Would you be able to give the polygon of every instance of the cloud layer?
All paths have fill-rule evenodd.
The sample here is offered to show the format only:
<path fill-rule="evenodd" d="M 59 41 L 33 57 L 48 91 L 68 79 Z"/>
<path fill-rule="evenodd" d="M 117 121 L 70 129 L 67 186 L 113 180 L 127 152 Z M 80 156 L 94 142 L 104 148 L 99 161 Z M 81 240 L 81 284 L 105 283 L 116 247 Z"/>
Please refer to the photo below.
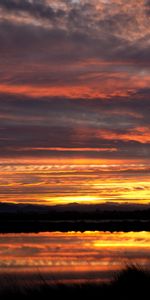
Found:
<path fill-rule="evenodd" d="M 0 82 L 1 130 L 0 134 L 1 156 L 36 155 L 58 155 L 55 150 L 47 151 L 51 148 L 72 148 L 70 155 L 74 153 L 73 149 L 83 147 L 85 156 L 107 156 L 129 157 L 135 155 L 139 157 L 148 156 L 149 148 L 149 120 L 148 116 L 149 104 L 149 85 L 150 81 L 149 70 L 149 17 L 146 13 L 150 2 L 132 0 L 125 3 L 121 0 L 107 1 L 30 1 L 26 0 L 22 1 L 13 0 L 0 2 L 0 37 L 1 41 L 0 50 L 1 63 Z M 89 151 L 85 150 L 90 148 L 103 149 L 105 151 Z M 69 153 L 68 149 L 63 151 Z"/>
<path fill-rule="evenodd" d="M 106 165 L 119 163 L 131 165 L 136 164 L 139 169 L 141 163 L 145 166 L 149 164 L 150 142 L 150 122 L 149 118 L 150 104 L 150 57 L 149 53 L 150 39 L 150 26 L 149 1 L 141 0 L 113 0 L 109 1 L 95 0 L 81 0 L 77 1 L 69 0 L 31 0 L 0 0 L 0 7 L 0 142 L 0 156 L 2 161 L 8 160 L 6 165 L 10 166 L 10 160 L 20 159 L 20 163 L 26 159 L 35 160 L 49 160 L 52 164 L 69 161 L 68 166 L 73 158 L 77 164 L 84 160 L 90 165 L 95 161 L 100 164 L 104 161 Z M 40 190 L 32 188 L 36 195 Z M 76 186 L 73 193 L 77 193 Z M 148 199 L 148 190 L 145 198 Z M 88 191 L 84 191 L 87 196 Z"/>

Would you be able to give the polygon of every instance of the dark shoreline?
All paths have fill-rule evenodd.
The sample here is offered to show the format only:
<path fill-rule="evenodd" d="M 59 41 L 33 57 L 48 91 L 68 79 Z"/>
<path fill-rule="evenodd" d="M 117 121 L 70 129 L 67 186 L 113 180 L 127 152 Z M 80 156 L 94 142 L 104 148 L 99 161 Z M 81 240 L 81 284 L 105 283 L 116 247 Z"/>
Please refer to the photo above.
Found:
<path fill-rule="evenodd" d="M 142 231 L 150 231 L 150 207 L 146 208 L 145 206 L 135 207 L 132 210 L 129 206 L 111 204 L 103 205 L 80 205 L 78 204 L 49 206 L 31 205 L 7 203 L 0 203 L 0 233 L 18 233 L 25 232 L 23 233 L 36 232 L 34 233 L 50 231 L 48 232 L 57 231 L 67 232 L 70 231 L 78 231 L 82 232 L 87 231 L 108 231 L 112 232 L 117 231 L 121 231 L 128 232 L 133 231 L 137 232 Z"/>
<path fill-rule="evenodd" d="M 133 231 L 137 232 L 144 231 L 150 231 L 150 221 L 148 220 L 139 221 L 135 220 L 130 220 L 132 221 L 127 220 L 123 221 L 124 220 L 109 221 L 107 222 L 106 220 L 96 221 L 92 222 L 92 221 L 71 220 L 71 221 L 56 221 L 34 220 L 30 220 L 16 221 L 8 220 L 4 221 L 0 221 L 0 233 L 30 233 L 35 232 L 33 233 L 46 232 L 59 231 L 63 232 L 74 231 L 78 231 L 82 232 L 87 231 L 107 231 L 111 232 L 118 231 L 128 232 Z"/>
<path fill-rule="evenodd" d="M 55 282 L 52 284 L 45 279 L 41 273 L 37 273 L 37 284 L 33 284 L 33 279 L 31 276 L 28 281 L 24 281 L 22 285 L 16 276 L 7 276 L 5 273 L 0 279 L 0 298 L 3 299 L 34 299 L 34 297 L 43 297 L 43 299 L 62 299 L 63 297 L 66 299 L 74 298 L 82 296 L 84 300 L 85 299 L 91 299 L 92 297 L 97 299 L 115 299 L 119 300 L 140 299 L 148 299 L 150 283 L 150 272 L 143 269 L 137 266 L 131 265 L 119 272 L 114 273 L 113 279 L 108 283 L 80 283 L 66 284 L 59 282 L 60 283 Z"/>

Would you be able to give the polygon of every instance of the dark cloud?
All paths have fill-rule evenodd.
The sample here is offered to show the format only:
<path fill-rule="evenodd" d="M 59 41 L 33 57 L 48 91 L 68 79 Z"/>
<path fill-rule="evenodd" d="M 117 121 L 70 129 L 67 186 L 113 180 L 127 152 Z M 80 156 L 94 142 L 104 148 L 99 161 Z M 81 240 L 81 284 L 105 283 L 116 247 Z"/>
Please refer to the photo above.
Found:
<path fill-rule="evenodd" d="M 57 127 L 47 126 L 29 126 L 14 126 L 6 127 L 6 129 L 1 130 L 0 145 L 0 153 L 1 157 L 8 157 L 13 156 L 17 157 L 22 156 L 32 156 L 36 157 L 40 156 L 47 157 L 73 157 L 81 157 L 114 158 L 126 158 L 130 159 L 137 158 L 149 158 L 150 144 L 147 142 L 143 144 L 138 141 L 132 140 L 132 135 L 130 140 L 124 142 L 124 136 L 122 136 L 122 140 L 115 138 L 109 141 L 109 131 L 108 134 L 108 138 L 97 137 L 94 134 L 94 129 L 91 134 L 87 128 L 86 134 L 86 138 L 79 134 L 77 136 L 75 133 L 75 128 L 60 127 L 61 125 Z M 74 150 L 82 147 L 82 152 Z M 58 147 L 58 148 L 62 148 L 61 152 L 54 149 Z M 102 150 L 100 152 L 93 150 L 99 148 Z M 86 151 L 86 148 L 90 148 L 91 150 Z M 130 136 L 130 132 L 125 133 Z M 116 149 L 116 151 L 111 151 L 111 149 Z M 112 133 L 116 134 L 115 129 Z"/>
<path fill-rule="evenodd" d="M 30 1 L 28 0 L 1 0 L 0 3 L 0 7 L 11 13 L 13 12 L 17 14 L 18 12 L 21 13 L 27 13 L 37 18 L 51 19 L 54 20 L 55 18 L 63 16 L 65 13 L 63 10 L 59 9 L 58 9 L 56 13 L 53 8 L 49 5 L 46 4 L 46 1 L 42 0 L 43 1 L 37 0 Z"/>
<path fill-rule="evenodd" d="M 39 27 L 30 25 L 20 24 L 14 24 L 4 21 L 6 22 L 1 22 L 0 31 L 0 36 L 2 41 L 0 49 L 1 51 L 5 51 L 5 55 L 9 54 L 12 59 L 15 53 L 17 59 L 18 55 L 23 58 L 25 54 L 30 54 L 30 58 L 36 61 L 36 59 L 45 58 L 45 63 L 47 58 L 57 58 L 60 63 L 61 59 L 62 62 L 77 60 L 75 59 L 81 60 L 94 57 L 96 58 L 107 57 L 111 51 L 109 47 L 113 48 L 111 49 L 117 48 L 118 43 L 121 44 L 121 39 L 112 36 L 106 37 L 104 33 L 99 37 L 90 36 L 85 32 L 84 34 L 80 32 L 68 32 L 60 28 L 54 28 L 52 29 Z M 12 55 L 8 47 L 11 44 L 13 50 Z M 68 52 L 72 49 L 72 53 Z M 28 47 L 24 47 L 28 45 Z M 32 53 L 30 52 L 32 49 Z"/>
<path fill-rule="evenodd" d="M 149 17 L 150 11 L 150 0 L 145 0 L 146 14 L 148 14 Z"/>
<path fill-rule="evenodd" d="M 90 148 L 91 150 L 82 152 L 82 156 L 117 158 L 147 158 L 149 151 L 149 97 L 150 93 L 149 86 L 150 81 L 149 70 L 149 39 L 150 35 L 145 7 L 149 5 L 149 0 L 145 4 L 140 0 L 140 5 L 135 1 L 109 1 L 105 3 L 92 1 L 58 1 L 1 0 L 0 5 L 0 55 L 1 59 L 0 82 L 0 156 L 8 156 L 56 156 L 81 156 L 80 152 L 66 150 L 59 153 L 54 150 L 49 152 L 45 148 L 55 147 L 74 148 Z M 95 152 L 91 148 L 116 149 L 116 151 L 107 151 Z M 48 96 L 44 97 L 43 87 L 47 89 Z M 35 97 L 32 91 L 33 87 L 36 91 Z"/>
<path fill-rule="evenodd" d="M 0 156 L 8 156 L 13 155 L 18 156 L 47 156 L 51 157 L 58 156 L 69 156 L 104 157 L 121 158 L 125 157 L 130 158 L 136 157 L 137 158 L 143 157 L 148 158 L 149 154 L 149 129 L 150 125 L 149 116 L 149 89 L 143 90 L 143 89 L 128 97 L 114 97 L 107 101 L 102 99 L 100 101 L 96 99 L 89 100 L 83 99 L 77 99 L 75 102 L 69 99 L 57 98 L 45 98 L 33 99 L 29 97 L 25 97 L 5 95 L 1 95 L 0 100 L 1 121 L 0 122 Z M 85 148 L 85 151 L 79 152 L 75 151 L 75 148 Z M 57 147 L 64 148 L 64 151 L 54 151 Z M 94 151 L 95 148 L 100 148 L 102 152 Z M 86 151 L 86 148 L 91 148 L 91 150 Z M 116 151 L 111 151 L 111 149 L 116 149 Z M 49 148 L 52 148 L 51 152 Z"/>
<path fill-rule="evenodd" d="M 86 99 L 75 99 L 79 101 L 73 101 L 69 99 L 44 97 L 33 99 L 29 97 L 4 95 L 0 95 L 0 110 L 3 115 L 1 119 L 1 127 L 7 124 L 11 126 L 22 125 L 28 121 L 28 125 L 34 126 L 38 125 L 43 126 L 57 126 L 60 120 L 61 127 L 91 127 L 95 129 L 102 129 L 127 130 L 131 129 L 137 126 L 149 126 L 149 110 L 150 106 L 149 99 L 149 89 L 143 89 L 128 97 L 113 97 L 107 101 L 102 99 L 92 99 L 87 101 Z"/>
<path fill-rule="evenodd" d="M 64 96 L 65 91 L 69 88 L 74 88 L 79 94 L 77 98 L 86 97 L 81 93 L 86 94 L 91 93 L 90 97 L 94 99 L 97 92 L 99 99 L 102 89 L 102 94 L 108 97 L 112 96 L 115 92 L 121 94 L 128 93 L 128 91 L 138 89 L 142 86 L 145 88 L 149 85 L 149 47 L 145 46 L 145 43 L 136 42 L 131 45 L 123 39 L 104 32 L 97 37 L 79 32 L 68 32 L 59 28 L 52 29 L 35 26 L 21 24 L 17 25 L 9 22 L 2 22 L 0 26 L 0 37 L 1 41 L 0 48 L 1 63 L 0 78 L 0 84 L 15 86 L 25 86 L 37 88 L 37 96 L 38 94 L 38 88 L 47 87 L 51 88 L 55 87 L 60 98 Z M 79 93 L 81 87 L 86 87 L 87 91 Z M 68 98 L 71 93 L 75 99 L 73 91 L 67 93 Z M 62 89 L 60 93 L 58 88 Z M 43 93 L 39 91 L 39 94 Z"/>

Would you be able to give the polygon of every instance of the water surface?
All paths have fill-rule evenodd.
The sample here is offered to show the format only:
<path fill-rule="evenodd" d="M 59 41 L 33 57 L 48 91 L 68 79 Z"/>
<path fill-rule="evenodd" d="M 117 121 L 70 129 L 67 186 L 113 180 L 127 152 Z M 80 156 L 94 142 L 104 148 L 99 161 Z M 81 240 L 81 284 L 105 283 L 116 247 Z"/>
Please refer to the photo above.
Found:
<path fill-rule="evenodd" d="M 106 281 L 110 279 L 114 276 L 114 272 L 123 268 L 127 264 L 136 263 L 147 269 L 150 269 L 150 232 L 131 232 L 127 233 L 119 232 L 109 233 L 111 232 L 86 232 L 82 233 L 78 232 L 70 232 L 66 233 L 56 232 L 44 232 L 46 233 L 30 234 L 0 234 L 0 271 L 7 273 L 26 274 L 27 277 L 34 273 L 43 273 L 49 280 L 56 281 L 71 282 L 91 280 L 92 281 Z"/>

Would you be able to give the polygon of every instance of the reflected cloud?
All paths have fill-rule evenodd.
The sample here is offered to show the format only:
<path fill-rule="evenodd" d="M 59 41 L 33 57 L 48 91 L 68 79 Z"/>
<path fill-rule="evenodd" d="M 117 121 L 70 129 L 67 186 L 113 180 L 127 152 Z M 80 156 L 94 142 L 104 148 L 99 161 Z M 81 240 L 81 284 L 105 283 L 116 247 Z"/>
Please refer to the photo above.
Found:
<path fill-rule="evenodd" d="M 1 253 L 0 266 L 0 272 L 5 268 L 9 271 L 16 270 L 17 273 L 20 269 L 20 268 L 25 269 L 29 272 L 33 271 L 34 273 L 36 267 L 41 268 L 41 270 L 59 278 L 58 274 L 62 274 L 64 280 L 70 272 L 70 279 L 74 279 L 74 276 L 79 279 L 86 279 L 90 273 L 94 279 L 108 279 L 112 271 L 121 269 L 125 263 L 132 263 L 133 261 L 147 268 L 150 268 L 150 232 L 142 232 L 138 233 L 132 232 L 126 233 L 120 232 L 116 233 L 102 232 L 84 232 L 86 233 L 75 232 L 63 233 L 57 232 L 51 233 L 27 234 L 6 234 L 0 236 Z"/>

